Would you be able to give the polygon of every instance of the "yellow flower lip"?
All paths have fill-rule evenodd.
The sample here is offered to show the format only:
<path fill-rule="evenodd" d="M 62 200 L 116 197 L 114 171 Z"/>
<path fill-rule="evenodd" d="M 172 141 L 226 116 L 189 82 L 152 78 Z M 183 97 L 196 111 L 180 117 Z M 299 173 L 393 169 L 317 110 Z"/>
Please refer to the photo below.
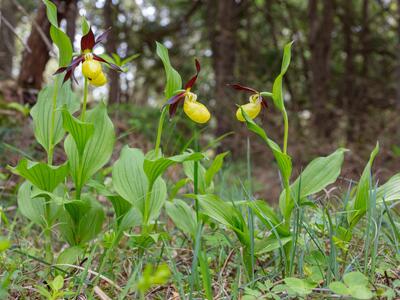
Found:
<path fill-rule="evenodd" d="M 256 118 L 259 114 L 262 108 L 261 99 L 261 98 L 258 94 L 254 94 L 249 97 L 249 103 L 239 106 L 239 107 L 236 112 L 236 118 L 241 122 L 245 122 L 245 119 L 242 113 L 242 110 L 252 119 Z"/>
<path fill-rule="evenodd" d="M 89 79 L 90 80 L 92 80 L 98 76 L 102 71 L 100 62 L 96 60 L 92 59 L 85 59 L 85 60 L 82 65 L 82 70 L 83 76 Z"/>
<path fill-rule="evenodd" d="M 187 116 L 193 121 L 197 123 L 202 124 L 206 123 L 210 120 L 211 116 L 211 115 L 209 111 L 205 105 L 199 102 L 195 101 L 185 101 L 184 104 L 184 111 Z"/>
<path fill-rule="evenodd" d="M 206 123 L 210 120 L 211 116 L 210 112 L 209 111 L 205 105 L 197 101 L 197 95 L 191 92 L 187 89 L 185 93 L 184 106 L 183 108 L 186 115 L 193 121 L 197 123 L 202 124 Z"/>
<path fill-rule="evenodd" d="M 98 87 L 103 85 L 107 83 L 107 79 L 104 73 L 101 71 L 97 77 L 93 79 L 89 79 L 89 82 L 93 85 Z"/>

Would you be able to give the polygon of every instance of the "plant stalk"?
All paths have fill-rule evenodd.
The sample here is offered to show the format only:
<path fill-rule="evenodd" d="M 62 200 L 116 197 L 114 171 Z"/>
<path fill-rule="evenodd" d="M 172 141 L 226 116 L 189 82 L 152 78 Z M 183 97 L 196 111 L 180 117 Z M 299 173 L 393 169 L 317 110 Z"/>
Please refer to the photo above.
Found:
<path fill-rule="evenodd" d="M 197 160 L 195 161 L 194 162 L 194 182 L 193 180 L 194 188 L 194 194 L 196 195 L 195 202 L 195 207 L 197 223 L 199 224 L 199 202 L 197 197 L 198 191 L 198 174 L 199 164 Z M 195 131 L 194 142 L 194 149 L 197 153 L 199 150 L 199 143 L 198 138 L 199 140 L 199 135 L 196 127 Z"/>
<path fill-rule="evenodd" d="M 54 133 L 55 121 L 55 115 L 57 107 L 58 84 L 58 80 L 59 76 L 56 76 L 53 90 L 52 101 L 51 121 L 49 131 L 49 149 L 48 156 L 47 161 L 48 159 L 48 164 L 52 164 L 53 163 L 54 145 L 53 137 Z"/>
<path fill-rule="evenodd" d="M 156 156 L 158 156 L 158 154 L 160 147 L 161 139 L 163 128 L 163 126 L 167 110 L 167 106 L 163 107 L 159 121 L 158 127 L 157 134 L 156 142 L 154 150 Z"/>
<path fill-rule="evenodd" d="M 81 121 L 84 121 L 85 119 L 86 109 L 87 105 L 88 91 L 88 80 L 85 76 L 84 83 L 84 92 L 83 103 L 81 115 Z"/>

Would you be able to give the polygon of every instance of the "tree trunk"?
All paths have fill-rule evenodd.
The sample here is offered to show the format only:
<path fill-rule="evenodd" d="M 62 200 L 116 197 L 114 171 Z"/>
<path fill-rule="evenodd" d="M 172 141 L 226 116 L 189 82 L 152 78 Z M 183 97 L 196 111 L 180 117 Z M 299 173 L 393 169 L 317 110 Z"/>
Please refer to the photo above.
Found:
<path fill-rule="evenodd" d="M 0 38 L 2 42 L 0 44 L 0 80 L 3 80 L 12 78 L 12 59 L 14 55 L 15 45 L 15 35 L 9 27 L 15 28 L 17 23 L 17 16 L 15 12 L 15 8 L 10 1 L 2 1 L 0 4 Z M 6 21 L 9 26 L 8 28 L 5 24 Z"/>
<path fill-rule="evenodd" d="M 76 19 L 78 15 L 78 13 L 77 0 L 73 1 L 71 1 L 68 6 L 65 13 L 65 18 L 67 22 L 66 31 L 66 32 L 72 43 L 74 42 L 76 31 Z"/>
<path fill-rule="evenodd" d="M 25 103 L 34 103 L 35 101 L 37 92 L 41 89 L 43 81 L 43 73 L 50 56 L 49 54 L 51 50 L 50 28 L 50 24 L 47 18 L 45 5 L 43 3 L 38 9 L 37 14 L 32 25 L 32 29 L 27 41 L 27 45 L 31 50 L 31 52 L 25 50 L 22 55 L 21 66 L 18 81 L 19 86 L 24 89 L 23 96 Z M 53 0 L 58 9 L 58 19 L 59 21 L 67 16 L 67 13 L 71 13 L 70 9 L 72 4 L 76 7 L 77 0 Z M 70 24 L 69 25 L 70 34 L 74 25 Z M 68 23 L 72 22 L 70 17 Z"/>
<path fill-rule="evenodd" d="M 41 34 L 45 35 L 46 39 L 50 40 L 50 24 L 46 15 L 46 8 L 43 3 L 38 9 L 31 32 L 27 41 L 27 45 L 31 49 L 31 53 L 25 49 L 22 56 L 20 73 L 18 79 L 19 86 L 27 90 L 24 94 L 24 102 L 32 102 L 32 94 L 28 91 L 31 89 L 38 90 L 41 88 L 43 80 L 42 74 L 49 59 L 49 49 Z"/>
<path fill-rule="evenodd" d="M 219 136 L 232 130 L 232 125 L 234 118 L 236 108 L 234 98 L 239 96 L 226 85 L 229 83 L 233 83 L 235 80 L 234 72 L 235 70 L 236 34 L 239 27 L 240 11 L 245 1 L 240 2 L 233 0 L 223 0 L 217 1 L 209 0 L 207 4 L 207 19 L 208 31 L 211 43 L 211 47 L 213 52 L 212 63 L 215 75 L 215 90 L 214 97 L 216 100 L 215 114 L 218 115 L 216 134 Z"/>
<path fill-rule="evenodd" d="M 334 124 L 334 113 L 327 104 L 330 101 L 329 94 L 330 67 L 329 63 L 331 55 L 331 36 L 333 28 L 334 12 L 334 0 L 309 0 L 309 24 L 310 28 L 309 37 L 309 45 L 311 53 L 310 66 L 311 76 L 310 93 L 313 110 L 313 121 L 319 138 L 329 138 Z M 319 16 L 319 6 L 322 5 L 321 14 Z"/>
<path fill-rule="evenodd" d="M 357 123 L 355 119 L 355 110 L 357 106 L 357 101 L 355 101 L 356 91 L 356 78 L 354 61 L 354 57 L 353 34 L 352 30 L 354 19 L 354 12 L 353 1 L 343 0 L 342 5 L 344 13 L 341 17 L 343 35 L 344 39 L 344 51 L 346 55 L 344 64 L 345 66 L 345 70 L 343 76 L 343 88 L 340 93 L 340 98 L 342 101 L 343 110 L 347 117 L 346 136 L 348 140 L 353 140 L 356 131 L 357 131 L 355 127 Z"/>
<path fill-rule="evenodd" d="M 397 28 L 397 37 L 398 41 L 397 46 L 397 56 L 396 75 L 396 79 L 397 83 L 396 88 L 396 98 L 397 108 L 400 110 L 400 64 L 400 0 L 398 0 L 397 3 L 397 17 L 398 21 Z"/>
<path fill-rule="evenodd" d="M 116 103 L 120 101 L 120 74 L 115 71 L 110 69 L 108 73 L 109 85 L 109 92 L 108 99 L 109 103 Z M 113 27 L 112 26 L 116 18 L 118 8 L 114 4 L 113 6 L 112 0 L 106 0 L 103 10 L 104 20 L 105 28 Z M 112 33 L 108 35 L 107 41 L 105 45 L 106 52 L 110 55 L 117 52 L 118 42 L 118 32 L 115 32 L 116 29 L 114 28 Z"/>

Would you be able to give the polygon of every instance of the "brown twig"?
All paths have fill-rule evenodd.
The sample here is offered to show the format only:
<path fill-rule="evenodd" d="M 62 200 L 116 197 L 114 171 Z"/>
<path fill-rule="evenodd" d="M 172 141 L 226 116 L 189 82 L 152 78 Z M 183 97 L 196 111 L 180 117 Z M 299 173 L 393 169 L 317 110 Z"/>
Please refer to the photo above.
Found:
<path fill-rule="evenodd" d="M 4 24 L 17 38 L 28 52 L 31 53 L 32 51 L 31 49 L 18 34 L 15 30 L 11 23 L 5 18 L 1 12 L 0 13 L 0 21 L 4 23 Z"/>

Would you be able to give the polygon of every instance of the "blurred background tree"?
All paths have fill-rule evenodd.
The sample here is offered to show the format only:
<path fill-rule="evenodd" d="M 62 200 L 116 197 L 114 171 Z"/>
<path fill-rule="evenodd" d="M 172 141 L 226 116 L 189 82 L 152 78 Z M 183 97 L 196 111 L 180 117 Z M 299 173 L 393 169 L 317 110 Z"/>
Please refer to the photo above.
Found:
<path fill-rule="evenodd" d="M 107 99 L 123 133 L 136 135 L 139 144 L 151 143 L 154 139 L 157 112 L 164 101 L 162 92 L 165 79 L 161 62 L 155 54 L 155 40 L 164 43 L 169 49 L 172 62 L 185 80 L 194 73 L 194 56 L 202 62 L 202 71 L 196 89 L 203 102 L 207 103 L 214 114 L 214 119 L 206 130 L 211 139 L 231 131 L 236 133 L 225 138 L 223 144 L 239 156 L 244 150 L 247 133 L 234 117 L 237 104 L 247 101 L 246 96 L 232 91 L 225 84 L 239 82 L 259 90 L 270 90 L 274 79 L 280 69 L 282 45 L 294 39 L 293 61 L 285 81 L 285 97 L 292 122 L 290 130 L 292 137 L 289 149 L 302 164 L 314 156 L 326 153 L 340 145 L 358 151 L 359 155 L 349 155 L 354 162 L 354 169 L 359 169 L 378 138 L 386 151 L 380 162 L 382 169 L 398 169 L 400 106 L 400 0 L 182 0 L 172 1 L 150 0 L 53 0 L 59 9 L 61 24 L 76 44 L 80 37 L 80 15 L 85 15 L 97 32 L 112 26 L 112 31 L 104 50 L 108 53 L 114 53 L 123 59 L 135 54 L 141 55 L 128 64 L 126 74 L 109 73 L 108 88 L 96 90 L 97 94 Z M 15 101 L 33 103 L 39 88 L 43 86 L 55 69 L 54 50 L 50 47 L 48 32 L 49 25 L 44 13 L 44 5 L 38 0 L 1 0 L 0 80 L 15 80 L 17 93 L 8 93 L 1 84 L 2 102 Z M 267 111 L 263 113 L 262 121 L 272 137 L 282 135 L 279 115 Z M 189 127 L 173 121 L 169 126 L 178 128 L 183 135 L 190 135 Z M 256 157 L 264 150 L 255 147 L 253 151 Z"/>

